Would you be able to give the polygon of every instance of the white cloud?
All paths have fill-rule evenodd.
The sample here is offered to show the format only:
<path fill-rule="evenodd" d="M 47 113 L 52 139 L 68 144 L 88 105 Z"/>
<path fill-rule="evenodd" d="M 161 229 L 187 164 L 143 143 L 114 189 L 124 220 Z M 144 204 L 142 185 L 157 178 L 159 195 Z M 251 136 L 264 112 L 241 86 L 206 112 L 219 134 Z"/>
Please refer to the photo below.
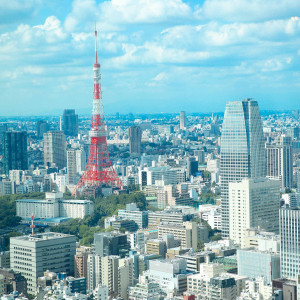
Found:
<path fill-rule="evenodd" d="M 247 44 L 252 43 L 256 43 L 260 41 L 275 41 L 288 39 L 293 40 L 296 36 L 300 36 L 300 19 L 294 16 L 293 18 L 282 20 L 267 21 L 259 23 L 245 23 L 219 24 L 215 22 L 210 22 L 204 25 L 200 25 L 196 26 L 192 25 L 177 26 L 166 29 L 162 32 L 163 42 L 168 45 L 190 48 L 195 48 L 202 47 L 206 45 L 213 46 L 220 46 L 243 43 Z"/>
<path fill-rule="evenodd" d="M 203 5 L 203 6 L 198 9 L 197 13 L 199 18 L 202 18 L 214 20 L 220 20 L 232 22 L 248 22 L 269 20 L 276 19 L 280 19 L 289 18 L 295 14 L 300 12 L 300 0 L 283 0 L 279 1 L 275 0 L 229 0 L 206 0 Z"/>
<path fill-rule="evenodd" d="M 84 27 L 91 28 L 93 20 L 97 20 L 98 28 L 103 31 L 111 31 L 122 30 L 124 25 L 129 24 L 137 24 L 171 22 L 178 23 L 184 19 L 186 20 L 193 17 L 193 12 L 190 6 L 181 0 L 117 0 L 105 1 L 97 4 L 95 0 L 74 0 L 71 13 L 66 17 L 65 24 L 66 31 L 76 31 L 84 23 L 85 23 Z"/>
<path fill-rule="evenodd" d="M 54 16 L 51 16 L 46 19 L 44 24 L 31 27 L 28 25 L 21 24 L 15 31 L 7 33 L 0 35 L 0 57 L 2 55 L 14 59 L 13 54 L 19 53 L 22 48 L 22 55 L 31 52 L 36 53 L 43 54 L 41 50 L 47 48 L 47 52 L 55 50 L 59 46 L 59 42 L 63 41 L 67 38 L 67 34 L 62 29 L 60 21 Z M 53 46 L 49 48 L 49 44 L 53 44 Z"/>
<path fill-rule="evenodd" d="M 105 1 L 101 6 L 101 16 L 103 16 L 105 20 L 111 20 L 112 22 L 123 23 L 150 23 L 165 22 L 171 20 L 182 19 L 188 18 L 192 16 L 192 11 L 189 5 L 188 5 L 181 0 L 163 0 L 165 1 L 157 0 L 114 0 L 110 1 Z"/>
<path fill-rule="evenodd" d="M 147 42 L 141 46 L 136 46 L 132 44 L 123 44 L 124 55 L 116 57 L 111 58 L 109 61 L 113 67 L 117 68 L 121 68 L 130 65 L 141 65 L 164 64 L 177 64 L 196 63 L 208 59 L 212 55 L 208 52 L 202 51 L 196 51 L 190 52 L 183 49 L 166 48 L 156 43 L 151 42 Z"/>
<path fill-rule="evenodd" d="M 166 72 L 162 72 L 158 74 L 153 78 L 152 78 L 150 82 L 147 83 L 148 86 L 160 86 L 165 85 L 165 84 L 169 77 L 167 73 Z"/>

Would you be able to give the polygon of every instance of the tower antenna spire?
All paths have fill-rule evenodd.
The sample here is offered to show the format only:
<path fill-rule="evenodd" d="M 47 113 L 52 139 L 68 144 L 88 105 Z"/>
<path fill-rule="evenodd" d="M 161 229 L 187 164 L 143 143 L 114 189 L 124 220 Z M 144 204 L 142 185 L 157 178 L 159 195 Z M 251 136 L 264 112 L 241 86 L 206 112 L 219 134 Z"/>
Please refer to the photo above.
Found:
<path fill-rule="evenodd" d="M 98 64 L 98 60 L 97 47 L 97 33 L 96 20 L 95 23 L 95 64 Z"/>

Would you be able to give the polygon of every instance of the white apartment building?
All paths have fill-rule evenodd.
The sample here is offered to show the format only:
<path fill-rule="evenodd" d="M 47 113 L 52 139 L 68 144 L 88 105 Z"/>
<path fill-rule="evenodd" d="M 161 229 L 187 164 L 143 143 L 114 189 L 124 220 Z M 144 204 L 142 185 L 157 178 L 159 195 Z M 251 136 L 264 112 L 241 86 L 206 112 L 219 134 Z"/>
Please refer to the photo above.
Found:
<path fill-rule="evenodd" d="M 176 258 L 171 260 L 149 260 L 149 270 L 145 271 L 144 274 L 151 282 L 158 283 L 161 289 L 166 293 L 170 293 L 175 291 L 181 293 L 186 290 L 187 284 L 186 266 L 186 262 L 184 259 L 180 259 Z"/>
<path fill-rule="evenodd" d="M 265 231 L 274 232 L 278 232 L 279 228 L 279 222 L 280 190 L 280 181 L 263 178 L 250 179 L 246 178 L 238 182 L 229 182 L 229 214 L 230 218 L 229 227 L 230 238 L 236 243 L 241 245 L 243 249 L 246 244 L 245 238 L 247 233 L 246 230 L 250 228 L 259 227 Z"/>
<path fill-rule="evenodd" d="M 291 188 L 293 185 L 293 156 L 292 141 L 291 137 L 281 136 L 279 144 L 275 145 L 270 145 L 266 144 L 266 155 L 267 177 L 272 179 L 276 179 L 281 181 L 281 188 Z"/>
<path fill-rule="evenodd" d="M 217 209 L 213 209 L 206 212 L 204 212 L 200 215 L 202 215 L 202 219 L 206 221 L 211 227 L 213 229 L 223 230 L 222 229 L 222 218 L 221 214 Z"/>
<path fill-rule="evenodd" d="M 108 287 L 108 293 L 117 295 L 121 297 L 125 300 L 128 298 L 127 291 L 128 287 L 133 285 L 133 258 L 124 258 L 122 259 L 118 256 L 101 256 L 93 254 L 88 255 L 87 267 L 88 271 L 87 281 L 87 285 L 88 291 L 94 290 L 98 285 L 102 285 Z"/>

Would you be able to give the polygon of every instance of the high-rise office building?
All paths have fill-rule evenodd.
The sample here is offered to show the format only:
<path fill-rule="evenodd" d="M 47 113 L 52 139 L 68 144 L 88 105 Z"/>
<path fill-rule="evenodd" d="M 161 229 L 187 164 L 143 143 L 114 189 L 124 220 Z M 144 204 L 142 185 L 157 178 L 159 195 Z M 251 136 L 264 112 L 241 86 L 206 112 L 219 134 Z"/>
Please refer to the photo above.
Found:
<path fill-rule="evenodd" d="M 78 115 L 76 114 L 74 109 L 65 109 L 63 113 L 63 131 L 66 136 L 77 136 L 78 132 Z"/>
<path fill-rule="evenodd" d="M 279 212 L 280 240 L 281 239 L 280 251 L 281 269 L 281 276 L 287 278 L 292 279 L 296 279 L 300 271 L 300 257 L 299 253 L 300 245 L 300 234 L 299 230 L 300 226 L 300 209 L 281 208 Z"/>
<path fill-rule="evenodd" d="M 278 213 L 280 205 L 280 183 L 276 180 L 272 180 L 265 178 L 246 178 L 238 182 L 229 182 L 229 217 L 230 221 L 229 232 L 230 239 L 232 239 L 236 244 L 240 244 L 242 248 L 246 248 L 247 229 L 258 227 L 265 231 L 278 233 L 279 229 L 278 221 L 279 217 Z"/>
<path fill-rule="evenodd" d="M 221 143 L 221 152 L 220 169 L 221 181 L 222 233 L 224 237 L 229 237 L 229 182 L 235 182 L 247 177 L 249 178 L 266 177 L 264 140 L 262 125 L 259 109 L 257 101 L 250 99 L 245 99 L 247 100 L 227 102 L 222 130 Z"/>
<path fill-rule="evenodd" d="M 2 145 L 3 141 L 3 137 L 4 131 L 5 133 L 8 129 L 7 123 L 0 123 L 0 155 L 4 154 L 3 153 L 3 147 Z"/>
<path fill-rule="evenodd" d="M 68 150 L 67 151 L 67 165 L 68 183 L 71 184 L 76 184 L 80 178 L 79 174 L 82 174 L 82 171 L 84 171 L 86 164 L 86 154 L 84 150 L 82 149 L 70 149 Z"/>
<path fill-rule="evenodd" d="M 187 126 L 186 114 L 185 111 L 181 111 L 180 114 L 180 128 L 181 130 L 185 130 Z"/>
<path fill-rule="evenodd" d="M 11 267 L 14 271 L 19 272 L 26 278 L 28 291 L 30 294 L 35 294 L 37 290 L 37 278 L 43 276 L 44 272 L 48 270 L 57 273 L 65 272 L 69 275 L 74 275 L 74 257 L 76 250 L 76 237 L 71 235 L 49 232 L 48 233 L 38 234 L 27 236 L 12 237 L 10 240 L 10 247 Z"/>
<path fill-rule="evenodd" d="M 76 167 L 77 173 L 79 173 L 81 174 L 85 169 L 87 161 L 86 155 L 87 157 L 87 155 L 84 149 L 78 149 L 74 152 L 76 152 Z"/>
<path fill-rule="evenodd" d="M 47 121 L 43 120 L 39 120 L 37 123 L 37 135 L 38 139 L 43 139 L 43 137 L 44 133 L 48 132 L 50 129 L 50 127 Z"/>
<path fill-rule="evenodd" d="M 141 152 L 141 145 L 142 131 L 140 127 L 138 126 L 131 126 L 129 129 L 129 147 L 130 153 L 135 153 L 140 154 Z"/>
<path fill-rule="evenodd" d="M 103 285 L 107 287 L 109 294 L 121 297 L 125 300 L 128 300 L 127 290 L 129 286 L 133 285 L 133 258 L 121 258 L 115 255 L 109 256 L 103 256 L 92 254 L 88 256 L 87 268 L 88 270 L 87 280 L 88 284 L 88 290 L 91 291 L 97 287 L 97 285 Z"/>
<path fill-rule="evenodd" d="M 271 144 L 266 144 L 266 161 L 267 177 L 272 179 L 281 180 L 281 188 L 291 188 L 293 185 L 293 161 L 292 142 L 292 138 L 288 136 L 281 136 L 280 143 L 276 145 Z"/>
<path fill-rule="evenodd" d="M 27 151 L 27 133 L 24 131 L 20 132 L 14 131 L 12 132 L 4 132 L 3 137 L 3 170 L 5 174 L 8 174 L 10 170 L 25 170 L 28 168 Z"/>
<path fill-rule="evenodd" d="M 78 181 L 77 175 L 76 158 L 76 150 L 72 149 L 71 149 L 67 151 L 67 168 L 68 180 L 69 184 L 76 184 Z"/>
<path fill-rule="evenodd" d="M 55 166 L 59 168 L 60 169 L 64 168 L 66 165 L 66 139 L 65 134 L 61 131 L 50 131 L 44 134 L 44 165 L 50 167 Z"/>

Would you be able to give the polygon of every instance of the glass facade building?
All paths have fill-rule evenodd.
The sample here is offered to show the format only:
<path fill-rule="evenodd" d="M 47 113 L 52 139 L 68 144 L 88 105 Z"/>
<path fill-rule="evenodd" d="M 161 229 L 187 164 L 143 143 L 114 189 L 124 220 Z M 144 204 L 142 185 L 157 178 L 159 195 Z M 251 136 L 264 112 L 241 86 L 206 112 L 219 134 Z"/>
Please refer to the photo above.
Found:
<path fill-rule="evenodd" d="M 63 113 L 63 131 L 66 136 L 77 136 L 78 134 L 78 115 L 76 114 L 74 109 L 65 109 Z"/>
<path fill-rule="evenodd" d="M 296 209 L 282 208 L 279 212 L 279 222 L 281 243 L 280 244 L 281 275 L 283 277 L 291 279 L 296 279 L 300 271 L 300 208 Z"/>
<path fill-rule="evenodd" d="M 221 179 L 222 233 L 224 237 L 229 237 L 229 182 L 234 182 L 239 181 L 244 178 L 266 177 L 265 154 L 263 131 L 260 113 L 257 101 L 250 99 L 239 101 L 233 101 L 227 103 L 225 112 L 221 138 L 221 150 L 220 171 Z"/>
<path fill-rule="evenodd" d="M 10 170 L 28 170 L 27 147 L 27 132 L 23 131 L 18 132 L 14 131 L 12 132 L 4 132 L 3 135 L 2 145 L 3 147 L 3 173 L 8 174 Z"/>

